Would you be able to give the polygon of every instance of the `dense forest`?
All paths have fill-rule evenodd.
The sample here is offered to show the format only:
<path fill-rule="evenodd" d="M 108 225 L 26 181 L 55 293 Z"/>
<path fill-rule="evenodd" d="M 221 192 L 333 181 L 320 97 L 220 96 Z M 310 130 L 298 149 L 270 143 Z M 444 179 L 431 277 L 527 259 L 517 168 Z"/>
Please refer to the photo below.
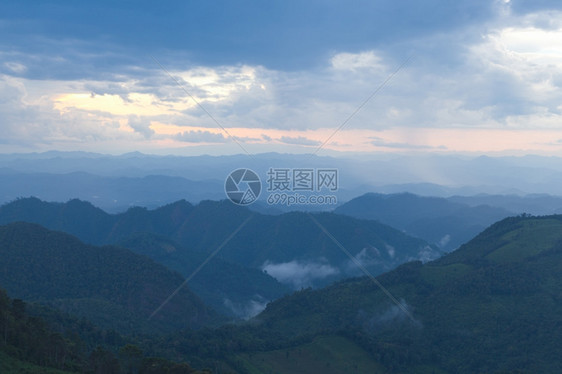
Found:
<path fill-rule="evenodd" d="M 158 357 L 149 357 L 136 345 L 114 331 L 99 329 L 84 319 L 80 320 L 64 315 L 59 312 L 41 308 L 40 314 L 48 315 L 47 320 L 27 311 L 28 305 L 20 299 L 10 299 L 4 290 L 0 290 L 0 371 L 7 374 L 14 373 L 81 373 L 104 374 L 137 373 L 142 374 L 170 373 L 185 374 L 209 373 L 209 371 L 198 371 L 193 369 L 186 363 L 178 363 Z"/>
<path fill-rule="evenodd" d="M 0 277 L 0 284 L 11 296 L 29 301 L 38 301 L 58 309 L 84 317 L 101 326 L 113 328 L 121 332 L 141 332 L 171 331 L 187 327 L 196 328 L 221 321 L 221 317 L 201 301 L 198 296 L 186 288 L 179 289 L 176 295 L 159 313 L 149 320 L 150 316 L 163 302 L 166 297 L 184 281 L 180 275 L 149 259 L 123 248 L 112 246 L 96 247 L 87 245 L 67 234 L 48 230 L 38 225 L 20 222 L 0 227 L 0 255 L 2 259 Z"/>
<path fill-rule="evenodd" d="M 108 324 L 100 326 L 84 317 L 75 317 L 72 309 L 60 310 L 56 292 L 88 287 L 78 280 L 92 282 L 89 296 L 104 294 L 104 280 L 79 276 L 88 274 L 87 267 L 74 274 L 70 269 L 65 276 L 75 276 L 58 284 L 59 290 L 45 290 L 44 297 L 23 288 L 17 279 L 28 285 L 40 286 L 40 282 L 22 281 L 31 276 L 31 266 L 43 256 L 40 275 L 55 281 L 53 268 L 61 271 L 62 258 L 72 258 L 69 248 L 83 256 L 90 252 L 112 256 L 109 252 L 130 253 L 119 247 L 90 247 L 65 234 L 49 231 L 37 225 L 21 223 L 0 227 L 0 247 L 3 251 L 3 283 L 15 291 L 18 297 L 11 299 L 2 292 L 1 317 L 3 372 L 14 372 L 24 365 L 31 367 L 48 367 L 69 372 L 191 372 L 194 368 L 219 373 L 303 373 L 317 371 L 321 366 L 322 372 L 397 373 L 556 373 L 562 370 L 558 344 L 562 334 L 562 216 L 537 217 L 523 215 L 501 220 L 455 251 L 429 263 L 413 261 L 377 277 L 348 278 L 321 289 L 304 289 L 270 303 L 262 313 L 246 322 L 228 323 L 218 320 L 200 327 L 158 332 L 144 329 L 114 329 Z M 106 257 L 100 276 L 109 278 L 119 299 L 134 291 L 134 287 L 120 291 L 108 267 L 111 262 Z M 95 309 L 91 311 L 104 315 L 108 321 L 121 318 L 118 309 Z M 116 258 L 123 270 L 136 265 Z M 30 304 L 18 298 L 20 294 L 32 299 Z M 148 261 L 152 272 L 161 265 Z M 81 257 L 94 267 L 93 257 Z M 128 277 L 139 283 L 139 278 L 132 273 Z"/>

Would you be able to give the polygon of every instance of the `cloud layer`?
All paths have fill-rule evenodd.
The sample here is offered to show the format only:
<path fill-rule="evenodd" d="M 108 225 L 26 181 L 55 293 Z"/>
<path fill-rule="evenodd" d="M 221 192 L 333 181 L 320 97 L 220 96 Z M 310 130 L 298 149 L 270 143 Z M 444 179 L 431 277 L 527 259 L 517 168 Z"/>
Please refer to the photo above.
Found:
<path fill-rule="evenodd" d="M 450 2 L 430 0 L 422 2 L 359 1 L 352 5 L 338 1 L 329 6 L 319 1 L 273 4 L 278 18 L 258 3 L 248 1 L 235 5 L 219 2 L 221 6 L 202 3 L 187 9 L 183 2 L 172 1 L 164 11 L 147 2 L 133 10 L 104 1 L 93 4 L 59 4 L 54 8 L 42 4 L 29 11 L 16 3 L 2 5 L 0 48 L 0 141 L 7 151 L 59 149 L 68 150 L 83 149 L 115 153 L 137 150 L 148 152 L 188 152 L 241 153 L 241 149 L 230 138 L 231 134 L 251 152 L 269 151 L 312 152 L 329 138 L 325 151 L 372 152 L 536 152 L 562 154 L 559 132 L 562 117 L 562 7 L 555 2 L 497 1 L 468 1 Z M 146 27 L 147 22 L 160 28 Z"/>

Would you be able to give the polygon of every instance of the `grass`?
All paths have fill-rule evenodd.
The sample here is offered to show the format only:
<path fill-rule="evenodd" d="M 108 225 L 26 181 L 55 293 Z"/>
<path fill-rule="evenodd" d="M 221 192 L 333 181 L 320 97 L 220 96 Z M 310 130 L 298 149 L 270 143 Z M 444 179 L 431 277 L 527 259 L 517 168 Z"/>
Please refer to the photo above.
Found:
<path fill-rule="evenodd" d="M 386 372 L 382 366 L 376 363 L 374 359 L 364 350 L 346 337 L 332 336 L 320 336 L 310 343 L 286 349 L 265 352 L 238 354 L 237 361 L 242 362 L 248 372 L 252 374 L 304 374 L 315 373 L 334 374 L 367 373 L 374 374 Z"/>
<path fill-rule="evenodd" d="M 26 362 L 19 360 L 9 356 L 5 353 L 0 351 L 0 373 L 5 374 L 70 374 L 71 372 L 64 371 L 48 368 L 42 367 Z"/>
<path fill-rule="evenodd" d="M 548 220 L 530 220 L 523 222 L 521 227 L 504 235 L 502 238 L 509 242 L 487 255 L 488 259 L 499 262 L 512 261 L 519 261 L 525 258 L 538 254 L 543 251 L 551 248 L 562 239 L 562 222 L 554 219 Z"/>
<path fill-rule="evenodd" d="M 444 284 L 450 281 L 461 277 L 471 271 L 472 267 L 468 265 L 460 263 L 449 264 L 451 265 L 439 266 L 433 266 L 429 264 L 421 269 L 421 275 L 424 281 L 435 286 L 439 286 Z"/>

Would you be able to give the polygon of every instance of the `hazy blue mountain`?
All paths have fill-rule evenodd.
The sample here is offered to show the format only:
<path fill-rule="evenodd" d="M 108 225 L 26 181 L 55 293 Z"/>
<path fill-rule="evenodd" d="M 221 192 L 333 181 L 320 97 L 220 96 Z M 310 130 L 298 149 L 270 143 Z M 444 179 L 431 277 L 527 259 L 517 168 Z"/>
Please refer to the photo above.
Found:
<path fill-rule="evenodd" d="M 185 286 L 149 321 L 149 317 L 184 280 L 180 275 L 153 261 L 123 248 L 112 246 L 95 247 L 83 243 L 74 237 L 64 233 L 48 230 L 38 225 L 19 222 L 0 227 L 0 284 L 12 297 L 43 303 L 74 315 L 85 317 L 101 326 L 127 333 L 154 331 L 170 331 L 180 328 L 198 328 L 218 321 L 218 315 L 204 304 Z"/>
<path fill-rule="evenodd" d="M 0 169 L 9 169 L 12 173 L 39 174 L 44 173 L 58 175 L 81 172 L 98 176 L 120 178 L 142 178 L 148 176 L 158 176 L 179 177 L 195 182 L 218 181 L 219 193 L 226 176 L 232 171 L 239 168 L 249 168 L 257 172 L 265 184 L 268 168 L 337 168 L 340 176 L 338 199 L 342 202 L 368 192 L 390 193 L 409 192 L 425 195 L 446 197 L 451 195 L 502 194 L 514 194 L 545 193 L 559 196 L 562 183 L 562 161 L 557 157 L 526 156 L 522 157 L 466 157 L 454 155 L 413 155 L 409 156 L 389 154 L 348 156 L 338 157 L 268 153 L 253 155 L 210 156 L 206 155 L 193 157 L 147 155 L 137 152 L 116 156 L 78 152 L 48 152 L 27 154 L 0 154 Z M 137 199 L 141 201 L 154 201 L 145 195 Z M 78 195 L 69 195 L 60 200 L 65 201 Z M 91 196 L 79 196 L 93 202 Z M 180 197 L 193 201 L 188 194 Z M 91 195 L 101 196 L 98 192 Z"/>
<path fill-rule="evenodd" d="M 209 269 L 199 276 L 210 284 L 223 282 L 231 277 L 256 281 L 250 288 L 243 282 L 234 282 L 214 289 L 207 287 L 201 295 L 214 305 L 222 297 L 224 302 L 239 303 L 230 306 L 232 310 L 256 307 L 283 292 L 282 288 L 275 285 L 270 276 L 293 289 L 312 286 L 321 286 L 343 278 L 362 274 L 355 263 L 316 225 L 312 217 L 325 227 L 342 246 L 373 274 L 379 274 L 407 261 L 418 259 L 426 261 L 438 257 L 440 252 L 422 240 L 411 237 L 384 224 L 331 213 L 313 214 L 294 212 L 275 216 L 263 215 L 235 205 L 228 201 L 204 201 L 195 206 L 183 200 L 152 210 L 144 208 L 132 208 L 121 214 L 108 214 L 88 203 L 76 200 L 65 203 L 46 203 L 34 198 L 17 200 L 0 208 L 0 223 L 27 221 L 42 224 L 49 228 L 68 232 L 91 244 L 126 243 L 131 248 L 189 276 L 194 269 L 193 261 L 201 261 L 221 246 L 217 257 L 234 264 L 226 273 L 215 271 L 219 267 L 228 268 L 226 262 L 209 262 Z M 162 242 L 156 243 L 148 241 L 149 245 L 130 241 L 146 233 L 152 234 L 178 244 Z M 239 231 L 222 247 L 224 242 L 240 227 Z M 256 291 L 250 298 L 249 289 Z M 268 273 L 258 276 L 256 271 Z"/>
<path fill-rule="evenodd" d="M 408 193 L 386 195 L 370 193 L 354 199 L 335 209 L 335 213 L 348 215 L 359 218 L 376 220 L 403 230 L 408 234 L 422 238 L 427 241 L 439 245 L 443 250 L 450 251 L 471 239 L 490 224 L 513 214 L 505 209 L 486 205 L 470 206 L 448 200 L 444 198 L 418 196 Z"/>
<path fill-rule="evenodd" d="M 453 196 L 448 198 L 449 201 L 461 203 L 471 206 L 486 205 L 502 208 L 519 214 L 526 213 L 536 215 L 546 215 L 562 213 L 562 197 L 543 194 L 535 194 L 522 196 L 514 195 L 492 195 L 480 194 L 475 196 Z"/>
<path fill-rule="evenodd" d="M 271 153 L 250 157 L 246 155 L 185 157 L 145 155 L 137 152 L 118 156 L 73 152 L 47 152 L 39 154 L 0 155 L 0 174 L 5 183 L 0 186 L 0 203 L 8 202 L 18 197 L 35 196 L 45 200 L 63 202 L 75 197 L 87 201 L 112 212 L 124 211 L 131 206 L 142 206 L 152 208 L 174 201 L 185 199 L 193 203 L 206 199 L 215 200 L 226 198 L 224 187 L 225 178 L 234 170 L 241 168 L 250 168 L 260 175 L 264 190 L 260 202 L 265 204 L 266 198 L 267 171 L 272 167 L 289 168 L 337 168 L 341 175 L 340 179 L 347 182 L 337 190 L 338 201 L 344 201 L 371 190 L 368 186 L 361 184 L 361 179 L 353 175 L 344 162 L 335 158 L 304 155 L 292 155 Z M 296 209 L 305 210 L 329 210 L 334 206 L 312 205 L 300 205 Z M 290 211 L 288 207 L 278 206 L 283 212 Z"/>
<path fill-rule="evenodd" d="M 74 172 L 66 174 L 26 173 L 17 173 L 6 170 L 1 170 L 0 175 L 3 181 L 0 185 L 0 200 L 5 203 L 20 197 L 35 196 L 41 199 L 51 201 L 66 201 L 70 198 L 76 198 L 93 203 L 106 211 L 115 212 L 125 211 L 132 206 L 141 206 L 153 208 L 182 199 L 188 200 L 195 203 L 205 199 L 221 199 L 225 197 L 223 181 L 214 180 L 192 181 L 182 177 L 158 175 L 151 175 L 140 177 L 117 177 L 99 176 L 82 172 Z"/>
<path fill-rule="evenodd" d="M 449 186 L 430 183 L 405 183 L 401 184 L 394 184 L 371 187 L 368 192 L 387 194 L 410 193 L 417 195 L 431 197 L 437 197 L 448 198 L 454 195 L 463 196 L 470 196 L 484 193 L 499 195 L 505 194 L 512 195 L 525 195 L 524 191 L 518 188 L 499 185 L 495 186 L 484 185 L 474 186 L 469 185 L 461 186 Z"/>

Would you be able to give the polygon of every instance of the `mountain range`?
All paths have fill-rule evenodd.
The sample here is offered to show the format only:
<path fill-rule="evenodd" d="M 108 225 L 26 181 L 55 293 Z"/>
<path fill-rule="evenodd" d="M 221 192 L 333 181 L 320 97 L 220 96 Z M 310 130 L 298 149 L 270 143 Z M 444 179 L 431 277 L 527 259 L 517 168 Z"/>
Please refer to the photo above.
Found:
<path fill-rule="evenodd" d="M 37 223 L 49 229 L 64 231 L 91 245 L 119 244 L 148 257 L 188 277 L 198 271 L 189 281 L 205 302 L 221 312 L 245 318 L 255 314 L 265 307 L 266 303 L 296 289 L 325 286 L 339 279 L 363 274 L 354 261 L 358 261 L 368 271 L 375 275 L 389 270 L 402 263 L 417 259 L 427 261 L 438 257 L 441 253 L 437 248 L 420 239 L 414 238 L 381 223 L 329 213 L 313 213 L 295 212 L 278 215 L 263 215 L 235 205 L 228 201 L 204 201 L 195 206 L 185 201 L 180 201 L 152 210 L 137 207 L 120 214 L 108 214 L 87 202 L 72 200 L 66 203 L 47 203 L 34 198 L 25 198 L 0 207 L 0 224 L 21 221 Z M 210 262 L 202 268 L 197 269 L 207 258 Z M 333 239 L 326 235 L 323 229 L 332 234 Z"/>
<path fill-rule="evenodd" d="M 257 155 L 205 156 L 188 157 L 148 155 L 136 152 L 116 156 L 82 152 L 51 152 L 15 154 L 0 154 L 0 174 L 4 183 L 0 184 L 0 203 L 5 203 L 19 197 L 36 196 L 44 200 L 65 201 L 74 198 L 85 200 L 114 213 L 121 212 L 132 206 L 143 206 L 152 208 L 183 199 L 195 204 L 202 200 L 224 198 L 224 182 L 229 173 L 238 168 L 250 168 L 259 175 L 264 185 L 267 181 L 267 173 L 270 168 L 329 168 L 338 170 L 339 180 L 337 195 L 339 203 L 344 202 L 368 192 L 391 194 L 409 192 L 425 196 L 449 197 L 454 196 L 471 196 L 480 194 L 525 196 L 531 194 L 561 195 L 562 171 L 560 158 L 527 155 L 523 157 L 467 157 L 448 155 L 367 155 L 340 157 L 267 153 Z M 519 213 L 516 205 L 507 205 L 502 208 Z M 299 205 L 298 209 L 319 208 L 315 206 Z M 533 214 L 553 214 L 545 210 Z M 263 194 L 261 202 L 265 202 L 267 197 Z M 333 209 L 331 205 L 322 209 Z M 558 201 L 555 208 L 561 208 Z"/>
<path fill-rule="evenodd" d="M 220 372 L 247 374 L 264 372 L 293 373 L 321 372 L 464 373 L 558 373 L 562 368 L 558 345 L 562 335 L 562 325 L 559 317 L 562 312 L 562 216 L 542 216 L 519 215 L 494 223 L 458 249 L 433 261 L 411 261 L 378 276 L 348 278 L 319 289 L 303 289 L 268 303 L 264 311 L 246 322 L 205 329 L 185 329 L 165 335 L 152 335 L 137 341 L 143 351 L 155 356 L 179 357 L 201 368 L 210 365 Z M 0 228 L 0 239 L 3 258 L 0 284 L 11 294 L 93 319 L 100 324 L 119 328 L 144 321 L 159 299 L 169 294 L 164 290 L 184 279 L 147 258 L 116 246 L 93 247 L 66 234 L 47 230 L 35 224 L 13 223 Z M 212 228 L 203 218 L 226 210 L 225 220 L 239 214 L 238 219 L 265 220 L 280 233 L 285 233 L 283 225 L 295 224 L 307 232 L 306 213 L 261 217 L 245 209 L 223 207 L 224 202 L 210 202 L 194 206 L 180 202 L 155 211 L 136 209 L 126 219 L 98 211 L 99 224 L 107 214 L 122 225 L 112 226 L 112 235 L 130 234 L 133 229 L 124 227 L 126 223 L 176 233 L 174 227 L 160 226 L 149 217 L 167 217 L 180 206 L 188 207 L 197 219 L 183 224 L 206 227 L 187 238 L 203 237 L 202 244 L 213 242 L 205 233 Z M 170 303 L 172 321 L 166 318 L 148 322 L 194 326 L 193 311 L 197 309 L 197 324 L 216 325 L 215 317 L 191 292 L 189 283 Z M 51 207 L 35 218 L 67 225 L 78 217 L 68 213 L 84 212 L 76 207 L 89 204 L 77 201 L 61 204 L 44 203 L 34 199 L 24 199 L 2 208 L 1 215 L 14 215 L 30 203 Z M 336 237 L 356 234 L 373 223 L 328 213 L 312 215 Z M 137 248 L 150 251 L 154 239 L 159 241 L 161 251 L 175 244 L 167 239 L 138 233 L 125 240 L 138 241 Z M 397 235 L 394 229 L 383 235 Z M 166 327 L 151 325 L 164 332 Z M 355 228 L 349 232 L 346 224 Z"/>

